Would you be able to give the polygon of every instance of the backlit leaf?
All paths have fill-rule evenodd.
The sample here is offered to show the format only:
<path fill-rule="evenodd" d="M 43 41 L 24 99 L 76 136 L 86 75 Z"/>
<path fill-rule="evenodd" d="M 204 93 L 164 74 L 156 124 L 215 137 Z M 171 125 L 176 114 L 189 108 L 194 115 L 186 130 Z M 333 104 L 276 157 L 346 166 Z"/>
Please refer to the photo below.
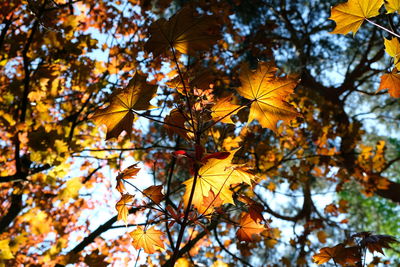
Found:
<path fill-rule="evenodd" d="M 343 265 L 348 264 L 354 264 L 360 261 L 361 260 L 359 252 L 358 247 L 347 247 L 342 243 L 339 244 L 333 247 L 325 247 L 320 249 L 319 253 L 315 254 L 313 257 L 314 262 L 318 264 L 322 264 L 327 262 L 331 260 L 331 259 L 335 262 Z"/>
<path fill-rule="evenodd" d="M 378 91 L 382 90 L 387 89 L 391 97 L 398 98 L 400 97 L 400 75 L 395 67 L 391 73 L 387 73 L 381 76 L 381 80 L 380 85 Z"/>
<path fill-rule="evenodd" d="M 210 190 L 222 200 L 222 204 L 229 203 L 234 204 L 232 197 L 232 191 L 230 190 L 230 186 L 235 184 L 244 183 L 251 185 L 251 181 L 255 178 L 253 175 L 240 169 L 237 165 L 231 163 L 231 162 L 236 151 L 229 152 L 229 155 L 223 159 L 211 158 L 200 168 L 196 182 L 192 203 L 199 211 L 204 209 L 203 203 L 204 197 L 208 198 Z M 183 198 L 186 206 L 188 203 L 194 181 L 194 178 L 191 178 L 183 183 L 186 185 L 186 190 Z M 217 154 L 221 156 L 225 154 Z"/>
<path fill-rule="evenodd" d="M 231 118 L 231 116 L 236 114 L 240 109 L 240 105 L 231 104 L 232 98 L 233 97 L 229 96 L 219 100 L 211 109 L 211 115 L 212 117 L 215 121 L 219 121 L 225 123 L 234 123 Z"/>
<path fill-rule="evenodd" d="M 393 56 L 394 64 L 398 70 L 399 68 L 400 70 L 400 43 L 398 39 L 394 37 L 390 40 L 385 38 L 384 39 L 385 50 L 392 58 Z"/>
<path fill-rule="evenodd" d="M 117 220 L 123 220 L 127 225 L 127 217 L 129 213 L 129 209 L 127 205 L 128 203 L 132 202 L 134 197 L 133 195 L 125 194 L 124 193 L 121 198 L 116 204 L 116 209 L 118 212 L 118 216 Z"/>
<path fill-rule="evenodd" d="M 154 229 L 154 227 L 149 228 L 145 230 L 144 227 L 139 227 L 132 232 L 130 234 L 133 240 L 133 246 L 137 249 L 143 249 L 146 253 L 150 254 L 155 253 L 157 249 L 164 248 L 164 244 L 161 238 L 164 234 L 160 231 Z"/>
<path fill-rule="evenodd" d="M 256 238 L 261 232 L 265 230 L 265 226 L 253 220 L 250 214 L 244 213 L 243 213 L 240 219 L 239 223 L 240 227 L 237 232 L 237 236 L 240 241 L 251 242 L 258 240 Z"/>
<path fill-rule="evenodd" d="M 164 197 L 164 196 L 161 191 L 162 191 L 163 187 L 162 185 L 157 185 L 159 186 L 151 186 L 144 190 L 143 191 L 143 192 L 146 197 L 151 199 L 154 203 L 159 204 L 162 200 Z"/>
<path fill-rule="evenodd" d="M 194 16 L 193 10 L 189 8 L 184 8 L 174 15 L 168 21 L 162 18 L 156 21 L 151 25 L 150 32 L 151 36 L 145 46 L 146 50 L 153 53 L 154 56 L 157 56 L 169 49 L 172 46 L 181 53 L 193 55 L 196 51 L 207 50 L 220 38 L 219 27 L 215 16 L 205 15 L 198 17 Z"/>
<path fill-rule="evenodd" d="M 263 62 L 259 62 L 257 70 L 250 70 L 246 63 L 241 69 L 240 78 L 242 85 L 238 90 L 239 94 L 247 99 L 252 100 L 248 121 L 249 123 L 254 120 L 258 120 L 262 127 L 277 131 L 276 124 L 280 119 L 287 122 L 300 115 L 293 106 L 289 104 L 286 100 L 297 84 L 297 79 L 286 77 L 277 77 L 276 74 L 277 68 L 271 63 Z"/>
<path fill-rule="evenodd" d="M 124 129 L 130 138 L 131 135 L 132 127 L 135 117 L 131 110 L 146 110 L 152 108 L 149 102 L 155 94 L 157 89 L 157 85 L 151 85 L 146 82 L 146 77 L 136 73 L 134 77 L 129 82 L 128 86 L 124 89 L 118 92 L 112 96 L 110 105 L 106 108 L 97 110 L 91 118 L 96 124 L 105 124 L 107 127 L 107 131 L 106 140 L 107 140 L 113 137 L 118 137 Z"/>
<path fill-rule="evenodd" d="M 356 33 L 362 24 L 365 19 L 373 17 L 379 15 L 379 9 L 383 4 L 384 0 L 349 0 L 349 1 L 338 5 L 332 8 L 331 12 L 331 16 L 329 19 L 336 21 L 336 28 L 330 33 L 337 34 L 346 34 L 350 32 Z"/>

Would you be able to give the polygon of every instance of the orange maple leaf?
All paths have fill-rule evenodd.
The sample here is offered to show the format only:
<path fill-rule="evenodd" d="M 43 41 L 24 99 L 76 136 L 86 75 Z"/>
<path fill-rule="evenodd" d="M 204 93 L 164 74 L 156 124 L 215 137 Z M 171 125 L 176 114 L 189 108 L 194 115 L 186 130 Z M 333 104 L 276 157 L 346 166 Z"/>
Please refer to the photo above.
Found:
<path fill-rule="evenodd" d="M 132 110 L 146 110 L 154 107 L 149 102 L 155 94 L 157 89 L 157 85 L 151 85 L 146 82 L 146 77 L 136 73 L 133 78 L 129 81 L 128 86 L 124 89 L 118 92 L 112 96 L 110 105 L 106 108 L 97 110 L 91 118 L 96 124 L 105 124 L 107 127 L 107 131 L 106 140 L 107 140 L 113 137 L 118 137 L 121 132 L 125 130 L 129 137 L 131 136 L 132 128 L 135 117 Z"/>
<path fill-rule="evenodd" d="M 150 32 L 151 36 L 148 40 L 145 46 L 146 50 L 153 53 L 155 57 L 172 47 L 184 54 L 194 55 L 196 51 L 209 49 L 216 41 L 220 39 L 219 26 L 215 16 L 205 15 L 196 18 L 192 9 L 188 8 L 184 8 L 177 13 L 168 20 L 168 21 L 162 18 L 156 21 L 151 25 Z"/>
<path fill-rule="evenodd" d="M 265 230 L 265 226 L 264 225 L 257 222 L 252 218 L 250 214 L 246 213 L 243 213 L 240 219 L 239 223 L 240 227 L 237 232 L 236 234 L 239 240 L 242 241 L 249 242 L 253 242 L 257 240 L 257 235 L 261 233 L 261 232 Z"/>
<path fill-rule="evenodd" d="M 120 173 L 118 175 L 116 178 L 117 182 L 116 188 L 121 194 L 125 191 L 125 187 L 123 183 L 123 179 L 129 179 L 133 178 L 137 175 L 140 170 L 140 168 L 136 167 L 138 164 L 137 162 L 136 164 L 134 164 L 125 169 Z"/>
<path fill-rule="evenodd" d="M 116 204 L 116 210 L 118 211 L 118 215 L 117 220 L 123 220 L 127 225 L 127 218 L 129 211 L 127 205 L 129 203 L 133 201 L 134 196 L 129 194 L 123 194 L 121 198 Z"/>
<path fill-rule="evenodd" d="M 337 34 L 346 34 L 350 32 L 356 33 L 362 24 L 364 20 L 379 15 L 379 10 L 385 1 L 381 0 L 349 0 L 348 2 L 340 4 L 332 8 L 331 12 L 331 16 L 329 19 L 336 21 L 336 28 L 330 33 Z"/>
<path fill-rule="evenodd" d="M 154 229 L 154 227 L 148 228 L 146 231 L 144 227 L 139 226 L 139 227 L 129 234 L 132 237 L 133 241 L 133 246 L 137 249 L 144 249 L 145 252 L 149 254 L 155 253 L 156 249 L 164 248 L 164 244 L 161 238 L 163 236 L 163 232 Z"/>
<path fill-rule="evenodd" d="M 354 264 L 360 261 L 361 257 L 359 252 L 358 247 L 345 247 L 345 244 L 341 243 L 333 247 L 325 247 L 320 249 L 319 253 L 316 254 L 312 256 L 314 262 L 318 264 L 322 264 L 327 262 L 332 259 L 335 263 L 338 263 L 342 265 L 349 264 Z"/>
<path fill-rule="evenodd" d="M 164 196 L 161 191 L 162 191 L 163 187 L 162 185 L 157 185 L 159 186 L 151 186 L 144 190 L 143 189 L 143 194 L 147 197 L 151 199 L 154 203 L 159 204 L 162 200 L 164 197 Z"/>
<path fill-rule="evenodd" d="M 388 91 L 391 97 L 398 98 L 400 97 L 400 75 L 397 70 L 397 68 L 394 68 L 392 72 L 382 75 L 381 78 L 380 86 L 377 91 L 388 89 Z"/>
<path fill-rule="evenodd" d="M 290 95 L 297 84 L 297 80 L 289 77 L 277 77 L 276 74 L 277 69 L 271 62 L 259 62 L 258 67 L 255 71 L 250 70 L 246 63 L 241 69 L 240 78 L 242 85 L 238 90 L 240 95 L 254 102 L 251 105 L 248 121 L 249 123 L 254 120 L 258 120 L 262 127 L 277 131 L 276 124 L 280 119 L 286 122 L 294 118 L 299 116 L 299 114 L 293 106 L 286 102 L 287 97 Z"/>

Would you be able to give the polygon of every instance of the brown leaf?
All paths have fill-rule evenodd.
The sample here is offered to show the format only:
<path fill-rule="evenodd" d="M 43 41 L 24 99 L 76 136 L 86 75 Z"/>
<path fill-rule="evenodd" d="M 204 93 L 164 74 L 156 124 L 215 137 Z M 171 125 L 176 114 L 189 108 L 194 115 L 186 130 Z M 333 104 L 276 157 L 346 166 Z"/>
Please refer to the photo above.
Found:
<path fill-rule="evenodd" d="M 144 190 L 143 191 L 144 195 L 152 200 L 154 203 L 159 204 L 162 200 L 164 197 L 163 193 L 161 192 L 163 188 L 162 184 L 157 186 L 151 186 Z"/>
<path fill-rule="evenodd" d="M 374 235 L 370 232 L 361 232 L 352 236 L 353 238 L 356 237 L 362 238 L 360 243 L 362 247 L 366 247 L 372 254 L 376 251 L 384 255 L 383 248 L 391 248 L 390 243 L 395 243 L 399 242 L 392 236 L 388 235 Z"/>
<path fill-rule="evenodd" d="M 151 25 L 150 32 L 151 36 L 144 47 L 148 52 L 152 52 L 155 57 L 161 54 L 172 47 L 183 54 L 188 54 L 192 55 L 201 50 L 207 50 L 220 39 L 219 26 L 215 16 L 205 15 L 198 17 L 195 16 L 193 10 L 189 8 L 184 8 L 170 18 L 168 21 L 162 18 L 156 21 Z"/>
<path fill-rule="evenodd" d="M 313 257 L 314 262 L 318 264 L 322 264 L 327 262 L 331 260 L 331 259 L 336 263 L 343 265 L 350 264 L 354 264 L 360 261 L 361 260 L 361 256 L 359 252 L 358 247 L 345 247 L 345 244 L 341 243 L 333 247 L 325 247 L 320 249 L 319 253 L 315 254 Z"/>
<path fill-rule="evenodd" d="M 125 189 L 125 187 L 123 183 L 123 179 L 131 179 L 135 177 L 138 173 L 140 170 L 140 168 L 136 167 L 139 164 L 137 163 L 134 164 L 125 169 L 120 173 L 118 175 L 116 178 L 117 182 L 116 189 L 122 194 L 124 193 Z"/>

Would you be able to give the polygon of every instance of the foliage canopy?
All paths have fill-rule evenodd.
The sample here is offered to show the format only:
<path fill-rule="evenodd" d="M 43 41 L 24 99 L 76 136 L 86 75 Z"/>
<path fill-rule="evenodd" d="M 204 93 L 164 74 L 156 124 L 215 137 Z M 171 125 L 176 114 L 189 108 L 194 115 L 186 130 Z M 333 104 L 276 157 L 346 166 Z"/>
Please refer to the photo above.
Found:
<path fill-rule="evenodd" d="M 399 1 L 351 0 L 347 2 L 263 0 L 247 1 L 171 1 L 45 0 L 31 1 L 1 1 L 0 53 L 0 167 L 0 266 L 64 266 L 68 264 L 95 266 L 119 265 L 170 266 L 308 266 L 315 264 L 330 264 L 348 266 L 373 266 L 398 264 L 397 236 L 399 236 L 400 170 L 399 106 L 400 84 Z M 354 36 L 343 36 L 352 31 Z"/>

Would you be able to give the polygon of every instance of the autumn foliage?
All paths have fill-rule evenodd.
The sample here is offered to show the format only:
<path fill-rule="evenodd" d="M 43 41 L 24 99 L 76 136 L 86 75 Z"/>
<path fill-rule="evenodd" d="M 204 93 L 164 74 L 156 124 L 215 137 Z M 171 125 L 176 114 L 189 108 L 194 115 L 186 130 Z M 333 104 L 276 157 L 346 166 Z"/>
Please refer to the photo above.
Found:
<path fill-rule="evenodd" d="M 164 1 L 121 1 L 13 0 L 1 3 L 0 53 L 0 125 L 1 129 L 0 180 L 0 266 L 138 266 L 309 266 L 313 264 L 330 264 L 346 266 L 378 266 L 398 263 L 398 228 L 391 227 L 398 222 L 400 141 L 396 131 L 399 127 L 400 67 L 400 36 L 396 30 L 399 1 L 353 0 L 343 3 L 317 3 L 313 1 Z M 377 114 L 374 126 L 363 116 Z M 327 34 L 328 30 L 335 34 L 353 33 L 353 38 Z M 377 33 L 388 35 L 377 42 Z M 372 29 L 362 30 L 366 21 Z M 362 40 L 363 45 L 356 46 L 353 42 Z"/>

